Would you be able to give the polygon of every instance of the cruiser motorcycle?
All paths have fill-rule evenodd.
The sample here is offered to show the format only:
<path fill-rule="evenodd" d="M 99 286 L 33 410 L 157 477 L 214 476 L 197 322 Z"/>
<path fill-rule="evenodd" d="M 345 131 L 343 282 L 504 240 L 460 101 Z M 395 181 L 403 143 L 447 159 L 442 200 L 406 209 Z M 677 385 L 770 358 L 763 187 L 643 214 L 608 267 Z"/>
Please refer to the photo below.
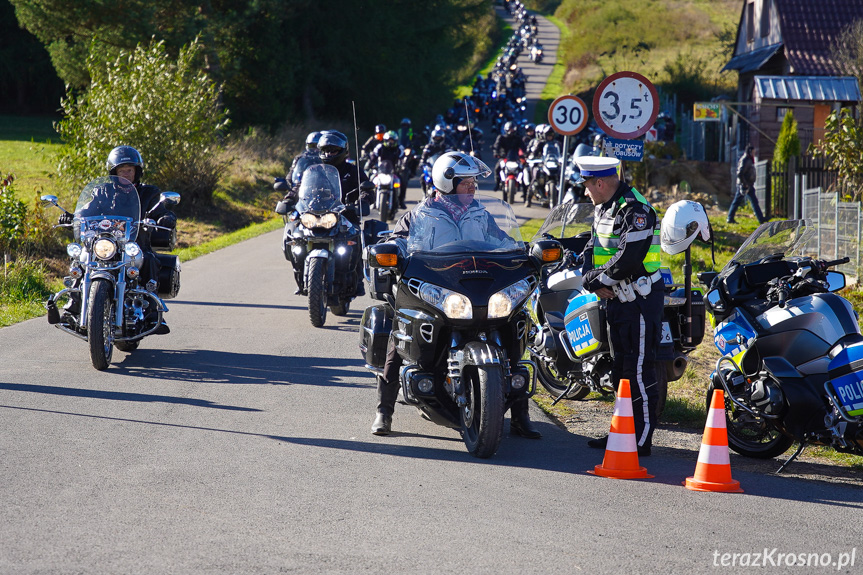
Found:
<path fill-rule="evenodd" d="M 49 297 L 46 303 L 48 323 L 89 343 L 92 366 L 101 371 L 107 369 L 111 361 L 114 347 L 127 353 L 136 349 L 147 335 L 165 333 L 161 318 L 168 308 L 164 300 L 176 297 L 180 287 L 180 263 L 178 257 L 170 254 L 155 254 L 160 264 L 159 277 L 141 285 L 140 271 L 145 264 L 143 252 L 136 241 L 141 232 L 166 231 L 171 238 L 174 229 L 159 226 L 144 213 L 142 218 L 139 196 L 133 185 L 123 178 L 111 176 L 92 181 L 82 191 L 77 201 L 72 225 L 75 240 L 65 249 L 71 260 L 68 276 L 64 278 L 64 289 Z M 174 192 L 162 192 L 159 203 L 150 212 L 163 205 L 174 206 L 180 202 L 180 195 Z M 59 204 L 56 196 L 46 195 L 40 197 L 44 206 L 52 205 L 68 213 Z M 62 316 L 57 302 L 67 300 Z M 169 247 L 158 245 L 155 236 L 151 244 L 155 247 Z"/>
<path fill-rule="evenodd" d="M 313 326 L 320 327 L 325 324 L 328 306 L 333 315 L 342 316 L 347 315 L 352 300 L 357 296 L 358 276 L 357 269 L 362 248 L 359 228 L 345 217 L 346 206 L 342 203 L 340 179 L 335 167 L 315 162 L 305 169 L 301 176 L 294 206 L 287 200 L 279 201 L 275 211 L 285 219 L 283 246 L 286 259 L 292 262 L 299 293 L 307 296 L 310 321 Z M 278 180 L 274 187 L 279 190 L 284 183 Z M 364 182 L 363 187 L 372 187 L 372 183 Z"/>
<path fill-rule="evenodd" d="M 707 308 L 715 320 L 714 343 L 722 356 L 717 362 L 707 396 L 708 408 L 714 388 L 724 390 L 729 447 L 742 455 L 757 458 L 773 458 L 785 452 L 797 440 L 799 448 L 780 468 L 780 472 L 802 452 L 806 445 L 825 445 L 841 452 L 863 455 L 863 342 L 856 313 L 849 301 L 835 293 L 845 287 L 845 275 L 829 268 L 848 262 L 849 258 L 827 261 L 803 255 L 812 249 L 818 234 L 810 220 L 788 220 L 763 223 L 743 244 L 729 263 L 719 272 L 700 272 L 699 279 L 710 287 L 705 297 Z"/>
<path fill-rule="evenodd" d="M 547 240 L 528 248 L 519 235 L 518 225 L 510 206 L 496 198 L 475 196 L 495 221 L 483 239 L 464 239 L 440 245 L 439 214 L 425 202 L 416 210 L 409 238 L 377 244 L 368 249 L 368 263 L 373 273 L 371 297 L 387 302 L 365 309 L 360 330 L 360 347 L 369 370 L 381 374 L 391 330 L 404 365 L 399 374 L 404 398 L 435 424 L 460 430 L 469 453 L 481 459 L 493 456 L 501 442 L 505 411 L 517 400 L 531 396 L 535 390 L 535 369 L 531 362 L 523 359 L 530 321 L 525 305 L 543 266 L 560 258 L 561 249 L 557 241 Z"/>
<path fill-rule="evenodd" d="M 590 237 L 594 208 L 592 204 L 566 202 L 552 209 L 531 243 L 555 239 L 565 248 L 565 255 L 560 263 L 546 269 L 531 299 L 531 314 L 533 322 L 528 350 L 538 369 L 538 380 L 555 399 L 582 400 L 592 391 L 606 395 L 615 393 L 617 382 L 612 381 L 612 355 L 605 317 L 605 304 L 595 295 L 583 289 L 580 256 Z M 691 338 L 687 338 L 685 331 L 687 323 L 685 287 L 674 283 L 669 268 L 660 268 L 666 292 L 660 345 L 656 357 L 656 374 L 659 393 L 657 412 L 662 414 L 667 396 L 667 383 L 681 378 L 688 364 L 687 356 L 703 340 L 705 321 L 705 308 L 700 290 L 691 288 L 692 328 Z"/>

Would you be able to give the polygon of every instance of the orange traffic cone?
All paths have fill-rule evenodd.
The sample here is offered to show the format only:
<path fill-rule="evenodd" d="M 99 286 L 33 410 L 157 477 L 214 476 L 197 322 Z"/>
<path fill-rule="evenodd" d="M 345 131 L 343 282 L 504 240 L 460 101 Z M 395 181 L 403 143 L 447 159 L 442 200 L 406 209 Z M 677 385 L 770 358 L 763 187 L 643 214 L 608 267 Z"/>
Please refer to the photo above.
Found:
<path fill-rule="evenodd" d="M 725 492 L 732 492 L 739 493 L 743 492 L 738 481 L 732 479 L 731 473 L 726 423 L 724 393 L 722 389 L 716 389 L 711 400 L 711 405 L 708 411 L 705 429 L 694 476 L 687 478 L 684 484 L 688 489 L 698 491 Z"/>
<path fill-rule="evenodd" d="M 602 465 L 597 465 L 590 473 L 605 477 L 626 479 L 645 478 L 653 478 L 647 472 L 646 468 L 639 466 L 630 386 L 629 379 L 622 379 L 620 383 L 604 457 Z"/>

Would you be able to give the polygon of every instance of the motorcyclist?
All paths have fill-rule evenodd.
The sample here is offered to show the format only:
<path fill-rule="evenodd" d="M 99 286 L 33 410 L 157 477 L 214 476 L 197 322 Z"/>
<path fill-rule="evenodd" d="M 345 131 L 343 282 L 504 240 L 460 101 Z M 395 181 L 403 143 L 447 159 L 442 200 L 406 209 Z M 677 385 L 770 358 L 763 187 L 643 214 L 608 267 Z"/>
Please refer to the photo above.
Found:
<path fill-rule="evenodd" d="M 502 190 L 502 182 L 500 177 L 501 163 L 509 159 L 515 159 L 524 153 L 524 143 L 518 133 L 516 123 L 509 121 L 504 124 L 503 133 L 498 136 L 493 145 L 493 155 L 498 161 L 494 171 L 495 179 L 495 191 Z"/>
<path fill-rule="evenodd" d="M 544 124 L 536 125 L 532 123 L 527 123 L 524 128 L 524 134 L 523 138 L 522 138 L 525 150 L 529 150 L 528 149 L 531 143 L 537 136 L 537 129 Z"/>
<path fill-rule="evenodd" d="M 438 128 L 432 131 L 430 141 L 423 149 L 420 163 L 425 164 L 429 158 L 435 155 L 441 154 L 447 150 L 444 131 Z"/>
<path fill-rule="evenodd" d="M 412 124 L 409 118 L 406 117 L 401 120 L 400 127 L 398 131 L 398 141 L 399 145 L 405 148 L 409 148 L 413 146 L 414 134 L 412 128 Z"/>
<path fill-rule="evenodd" d="M 133 147 L 124 145 L 113 148 L 106 159 L 106 169 L 110 175 L 126 179 L 133 184 L 138 194 L 141 207 L 141 216 L 155 220 L 158 226 L 175 229 L 177 220 L 176 215 L 163 204 L 159 205 L 161 191 L 158 187 L 140 183 L 144 165 L 141 154 Z M 158 259 L 153 251 L 151 240 L 152 229 L 142 227 L 138 234 L 136 241 L 143 253 L 144 263 L 140 271 L 140 284 L 148 287 L 152 286 L 154 292 L 157 287 L 160 267 Z M 78 314 L 81 302 L 71 297 L 65 309 L 70 314 Z M 59 217 L 58 224 L 72 224 L 74 214 L 64 213 Z M 170 330 L 164 322 L 154 333 L 159 334 L 167 334 Z"/>
<path fill-rule="evenodd" d="M 440 245 L 468 237 L 481 236 L 482 241 L 512 241 L 496 224 L 482 205 L 474 199 L 477 177 L 487 177 L 491 170 L 481 161 L 463 152 L 449 152 L 439 157 L 433 167 L 433 180 L 436 193 L 434 197 L 423 202 L 415 209 L 404 214 L 397 223 L 389 240 L 397 244 L 404 244 L 410 236 L 411 225 L 418 209 L 434 211 L 436 222 L 433 234 L 428 234 L 429 241 L 436 243 L 426 246 L 430 251 Z M 371 430 L 374 435 L 389 435 L 392 427 L 392 417 L 399 390 L 399 371 L 402 365 L 402 359 L 396 351 L 395 341 L 392 335 L 389 339 L 383 373 L 377 377 L 378 406 Z M 511 433 L 533 439 L 541 439 L 541 433 L 534 428 L 530 419 L 528 398 L 515 402 L 511 408 Z"/>
<path fill-rule="evenodd" d="M 377 124 L 374 129 L 374 134 L 368 138 L 361 148 L 359 160 L 361 166 L 367 168 L 368 157 L 374 148 L 383 141 L 383 137 L 387 130 L 385 124 Z"/>
<path fill-rule="evenodd" d="M 317 147 L 318 142 L 322 132 L 315 131 L 308 134 L 305 143 L 305 150 L 294 158 L 291 166 L 287 174 L 286 179 L 290 179 L 295 169 L 300 158 L 307 157 L 317 157 L 319 154 Z"/>
<path fill-rule="evenodd" d="M 369 156 L 369 164 L 373 169 L 378 166 L 380 162 L 384 161 L 389 162 L 394 171 L 397 168 L 404 151 L 403 147 L 399 145 L 398 139 L 398 134 L 394 131 L 388 131 L 384 136 L 382 143 L 375 147 Z M 405 197 L 407 182 L 401 182 L 398 201 L 400 208 L 405 209 Z"/>

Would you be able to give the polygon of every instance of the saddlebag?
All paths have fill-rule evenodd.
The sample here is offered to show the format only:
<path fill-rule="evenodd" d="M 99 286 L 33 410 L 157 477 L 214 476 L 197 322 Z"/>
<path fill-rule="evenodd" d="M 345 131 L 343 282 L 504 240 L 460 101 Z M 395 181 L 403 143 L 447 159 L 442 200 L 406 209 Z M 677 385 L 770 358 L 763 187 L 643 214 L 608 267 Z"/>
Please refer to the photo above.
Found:
<path fill-rule="evenodd" d="M 564 320 L 567 337 L 563 341 L 565 350 L 573 361 L 586 358 L 609 349 L 605 308 L 603 304 L 595 294 L 586 294 L 575 297 L 568 306 Z M 566 343 L 570 343 L 568 350 Z"/>
<path fill-rule="evenodd" d="M 828 381 L 825 387 L 832 397 L 833 401 L 848 419 L 860 421 L 863 416 L 863 341 L 856 341 L 838 351 L 828 365 Z"/>
<path fill-rule="evenodd" d="M 378 368 L 383 368 L 385 361 L 387 344 L 392 325 L 392 318 L 387 314 L 389 306 L 382 304 L 365 308 L 362 319 L 360 333 L 360 348 L 366 364 Z"/>
<path fill-rule="evenodd" d="M 180 287 L 180 262 L 178 256 L 169 254 L 155 253 L 160 265 L 157 291 L 159 296 L 164 299 L 171 299 L 177 297 Z"/>
<path fill-rule="evenodd" d="M 692 290 L 691 300 L 692 318 L 692 340 L 691 345 L 685 347 L 696 347 L 701 343 L 704 337 L 705 331 L 706 310 L 702 293 L 698 288 Z M 685 306 L 679 309 L 678 320 L 680 337 L 683 344 L 686 331 L 686 327 Z M 675 290 L 669 295 L 676 298 L 685 298 L 685 289 L 681 287 Z"/>
<path fill-rule="evenodd" d="M 150 238 L 151 245 L 153 249 L 163 249 L 167 251 L 171 251 L 175 249 L 177 236 L 176 228 L 168 230 L 160 229 L 153 229 Z"/>

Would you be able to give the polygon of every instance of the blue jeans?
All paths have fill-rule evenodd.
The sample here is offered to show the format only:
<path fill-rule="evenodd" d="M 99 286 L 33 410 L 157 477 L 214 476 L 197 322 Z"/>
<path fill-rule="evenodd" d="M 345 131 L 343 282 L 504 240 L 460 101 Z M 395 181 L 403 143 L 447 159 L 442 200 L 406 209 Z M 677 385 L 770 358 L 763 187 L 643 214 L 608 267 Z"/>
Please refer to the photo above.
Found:
<path fill-rule="evenodd" d="M 755 187 L 753 186 L 747 189 L 745 186 L 738 184 L 736 193 L 730 205 L 727 218 L 729 222 L 733 221 L 736 212 L 739 207 L 744 204 L 746 199 L 748 198 L 752 206 L 754 212 L 760 224 L 766 221 L 761 210 L 755 191 Z"/>

